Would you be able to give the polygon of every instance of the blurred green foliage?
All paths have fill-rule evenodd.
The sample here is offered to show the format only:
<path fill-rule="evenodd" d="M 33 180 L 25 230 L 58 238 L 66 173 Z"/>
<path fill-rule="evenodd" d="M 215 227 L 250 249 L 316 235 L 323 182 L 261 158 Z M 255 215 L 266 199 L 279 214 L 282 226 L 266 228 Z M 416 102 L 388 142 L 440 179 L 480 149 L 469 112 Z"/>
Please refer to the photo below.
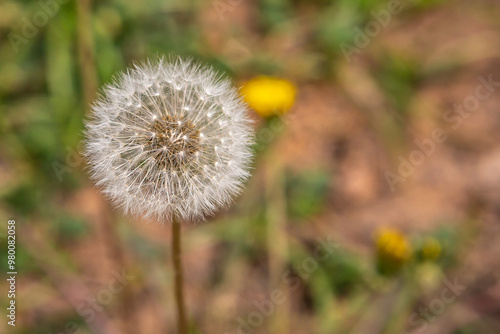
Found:
<path fill-rule="evenodd" d="M 30 18 L 41 9 L 39 1 L 20 1 L 4 0 L 0 5 L 0 112 L 0 166 L 7 165 L 4 187 L 0 190 L 2 216 L 10 216 L 43 224 L 50 233 L 45 237 L 57 246 L 63 260 L 76 266 L 65 251 L 93 236 L 88 219 L 70 212 L 65 202 L 69 194 L 82 190 L 88 183 L 80 148 L 85 113 L 88 108 L 83 97 L 78 41 L 78 12 L 74 1 L 61 5 L 55 14 L 33 36 L 17 46 L 17 53 L 9 38 L 9 33 L 22 33 L 22 17 Z M 250 51 L 252 58 L 243 63 L 210 46 L 206 31 L 201 31 L 199 23 L 209 4 L 198 1 L 138 1 L 110 0 L 94 2 L 90 29 L 93 34 L 98 84 L 109 82 L 117 71 L 150 55 L 171 53 L 201 58 L 236 79 L 246 76 L 277 73 L 287 76 L 287 63 L 262 46 Z M 260 0 L 255 3 L 255 31 L 257 39 L 282 34 L 292 39 L 304 28 L 307 32 L 302 38 L 297 57 L 313 63 L 313 73 L 304 73 L 295 79 L 300 82 L 313 78 L 328 81 L 336 76 L 335 67 L 344 60 L 340 44 L 353 42 L 357 28 L 362 27 L 373 18 L 372 12 L 385 8 L 387 1 L 377 0 Z M 441 244 L 440 256 L 431 261 L 439 273 L 456 265 L 461 242 L 456 229 L 444 228 L 414 240 L 415 257 L 390 278 L 377 270 L 375 249 L 368 255 L 341 247 L 328 259 L 318 263 L 318 268 L 303 283 L 301 300 L 306 309 L 316 314 L 324 333 L 343 326 L 333 323 L 340 320 L 331 315 L 341 301 L 353 313 L 374 294 L 391 286 L 393 280 L 403 279 L 406 289 L 412 292 L 416 283 L 410 272 L 424 265 L 420 240 L 429 235 Z M 274 210 L 255 185 L 240 206 L 218 223 L 199 226 L 201 233 L 211 234 L 217 241 L 217 249 L 211 276 L 211 286 L 223 286 L 229 266 L 242 261 L 261 272 L 266 272 L 265 263 L 268 255 L 266 246 L 267 206 Z M 286 172 L 283 187 L 286 206 L 286 223 L 293 222 L 292 228 L 308 229 L 312 220 L 330 205 L 332 174 L 323 170 L 308 170 L 298 173 Z M 377 58 L 372 74 L 403 120 L 407 117 L 407 107 L 422 78 L 418 61 L 399 54 L 388 53 Z M 152 269 L 165 259 L 164 242 L 150 241 L 127 226 L 118 232 L 134 259 Z M 73 321 L 85 328 L 82 319 L 73 312 L 56 312 L 50 317 L 35 318 L 33 327 L 21 328 L 19 333 L 49 332 L 61 330 L 61 324 Z M 288 231 L 292 241 L 286 265 L 292 271 L 301 266 L 305 258 L 312 256 L 314 248 L 296 232 Z M 39 278 L 46 275 L 21 246 L 17 254 L 18 266 L 23 269 L 24 275 Z M 275 131 L 272 138 L 257 136 L 256 154 L 265 161 L 268 150 L 282 132 Z M 420 0 L 414 6 L 423 11 L 445 2 L 440 0 Z M 456 334 L 480 333 L 473 324 L 468 328 L 457 330 Z M 1 231 L 0 248 L 6 249 L 5 231 Z M 413 298 L 404 301 L 407 308 L 417 304 Z M 230 32 L 237 37 L 240 29 L 235 25 Z M 0 261 L 6 264 L 6 255 L 2 253 Z"/>
<path fill-rule="evenodd" d="M 328 172 L 317 170 L 319 171 L 307 171 L 297 175 L 288 175 L 285 186 L 287 195 L 288 209 L 290 218 L 295 219 L 306 219 L 320 212 L 327 202 L 329 193 L 330 177 L 331 176 Z"/>

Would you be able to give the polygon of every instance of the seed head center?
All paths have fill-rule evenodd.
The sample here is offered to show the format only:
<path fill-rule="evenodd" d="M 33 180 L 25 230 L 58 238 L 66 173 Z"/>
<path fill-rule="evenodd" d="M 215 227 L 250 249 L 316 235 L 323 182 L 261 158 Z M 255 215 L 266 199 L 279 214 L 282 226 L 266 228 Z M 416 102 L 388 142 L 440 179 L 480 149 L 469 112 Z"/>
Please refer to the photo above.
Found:
<path fill-rule="evenodd" d="M 194 155 L 200 148 L 200 133 L 191 122 L 183 120 L 177 120 L 169 116 L 157 117 L 151 125 L 151 136 L 148 140 L 147 145 L 150 151 L 155 153 L 154 157 L 158 164 L 165 169 L 174 170 L 178 170 L 196 156 Z"/>

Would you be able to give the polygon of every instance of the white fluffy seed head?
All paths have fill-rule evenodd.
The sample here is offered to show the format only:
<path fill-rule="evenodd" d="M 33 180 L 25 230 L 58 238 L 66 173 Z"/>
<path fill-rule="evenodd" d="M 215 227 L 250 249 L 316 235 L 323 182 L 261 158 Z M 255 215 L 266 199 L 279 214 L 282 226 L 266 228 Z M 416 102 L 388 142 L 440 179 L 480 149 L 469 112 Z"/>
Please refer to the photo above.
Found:
<path fill-rule="evenodd" d="M 213 69 L 197 64 L 190 60 L 161 58 L 138 65 L 117 77 L 114 83 L 106 86 L 102 95 L 93 106 L 93 112 L 86 124 L 85 152 L 93 177 L 109 198 L 127 213 L 166 221 L 175 217 L 184 220 L 201 219 L 230 204 L 233 198 L 242 188 L 243 182 L 248 178 L 252 152 L 253 131 L 247 113 L 247 107 L 229 81 L 220 77 Z"/>

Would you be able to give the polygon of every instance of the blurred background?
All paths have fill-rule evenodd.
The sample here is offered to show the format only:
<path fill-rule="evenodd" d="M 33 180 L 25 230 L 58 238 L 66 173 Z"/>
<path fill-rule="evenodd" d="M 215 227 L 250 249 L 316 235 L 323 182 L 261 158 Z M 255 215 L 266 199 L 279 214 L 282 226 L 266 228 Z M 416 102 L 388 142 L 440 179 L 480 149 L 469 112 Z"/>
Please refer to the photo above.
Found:
<path fill-rule="evenodd" d="M 175 333 L 175 322 L 169 226 L 125 217 L 112 208 L 90 181 L 81 154 L 83 120 L 99 86 L 112 80 L 113 73 L 152 55 L 175 54 L 195 57 L 219 69 L 245 92 L 257 130 L 253 176 L 234 206 L 205 223 L 183 225 L 184 266 L 187 304 L 192 333 L 309 333 L 396 334 L 417 333 L 500 334 L 500 205 L 500 2 L 492 0 L 465 1 L 423 0 L 328 0 L 90 1 L 47 0 L 35 1 L 0 1 L 0 239 L 2 278 L 7 272 L 7 219 L 16 219 L 17 313 L 15 329 L 2 317 L 0 333 Z M 0 305 L 6 314 L 8 284 L 1 279 Z"/>

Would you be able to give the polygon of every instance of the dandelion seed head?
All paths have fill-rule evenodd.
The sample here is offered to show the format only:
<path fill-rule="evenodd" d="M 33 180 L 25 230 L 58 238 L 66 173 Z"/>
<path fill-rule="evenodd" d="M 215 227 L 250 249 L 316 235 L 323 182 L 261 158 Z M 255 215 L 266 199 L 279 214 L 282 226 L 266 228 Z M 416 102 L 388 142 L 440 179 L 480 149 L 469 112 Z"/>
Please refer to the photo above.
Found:
<path fill-rule="evenodd" d="M 154 218 L 163 221 L 176 217 L 185 220 L 201 219 L 230 204 L 234 196 L 242 190 L 243 183 L 249 176 L 249 168 L 252 156 L 251 146 L 253 139 L 253 132 L 245 104 L 228 80 L 223 79 L 213 70 L 189 60 L 163 58 L 138 65 L 117 77 L 113 83 L 106 86 L 103 93 L 93 106 L 93 112 L 86 125 L 85 153 L 94 179 L 108 197 L 128 214 Z"/>

